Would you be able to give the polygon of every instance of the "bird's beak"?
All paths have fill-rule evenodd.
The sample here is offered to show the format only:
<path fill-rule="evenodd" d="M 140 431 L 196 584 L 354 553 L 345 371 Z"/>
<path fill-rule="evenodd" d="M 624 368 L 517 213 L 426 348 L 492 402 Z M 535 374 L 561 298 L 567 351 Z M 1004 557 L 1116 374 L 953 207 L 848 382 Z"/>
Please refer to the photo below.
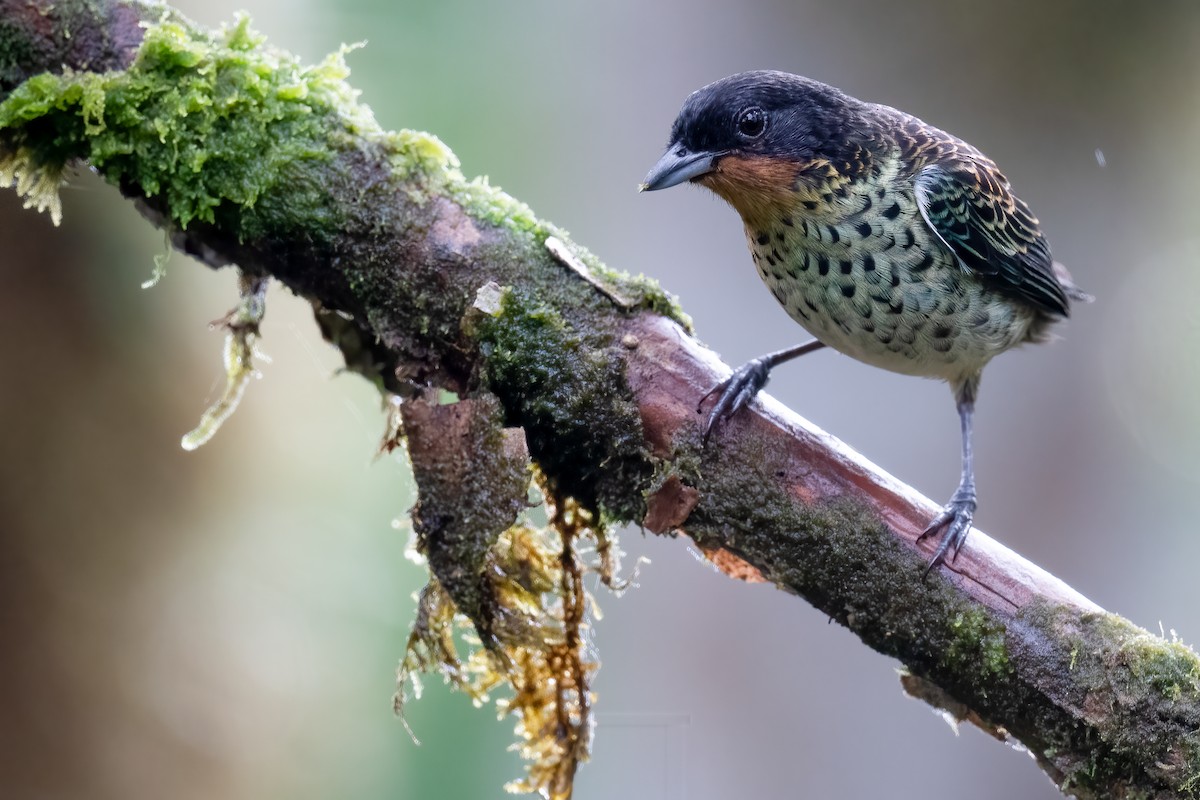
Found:
<path fill-rule="evenodd" d="M 652 191 L 670 187 L 697 178 L 713 171 L 720 154 L 709 152 L 691 152 L 681 145 L 676 145 L 669 149 L 651 170 L 639 188 L 639 191 Z"/>

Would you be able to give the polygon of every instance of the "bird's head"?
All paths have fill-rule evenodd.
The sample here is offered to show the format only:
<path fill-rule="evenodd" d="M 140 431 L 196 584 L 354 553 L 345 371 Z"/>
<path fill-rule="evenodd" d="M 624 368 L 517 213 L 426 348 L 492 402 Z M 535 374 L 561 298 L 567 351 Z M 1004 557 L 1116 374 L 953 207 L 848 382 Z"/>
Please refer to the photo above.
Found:
<path fill-rule="evenodd" d="M 690 181 L 709 187 L 748 218 L 756 211 L 794 204 L 798 197 L 820 192 L 848 170 L 861 168 L 866 152 L 862 145 L 870 127 L 863 103 L 830 86 L 802 77 L 774 70 L 739 73 L 706 86 L 688 97 L 675 121 L 666 151 L 639 187 L 646 192 Z"/>

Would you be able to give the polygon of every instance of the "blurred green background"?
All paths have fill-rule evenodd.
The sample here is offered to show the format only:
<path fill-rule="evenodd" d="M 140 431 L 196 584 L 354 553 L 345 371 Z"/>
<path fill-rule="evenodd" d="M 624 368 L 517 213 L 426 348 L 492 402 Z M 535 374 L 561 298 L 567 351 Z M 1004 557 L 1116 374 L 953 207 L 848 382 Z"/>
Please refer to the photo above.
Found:
<path fill-rule="evenodd" d="M 357 0 L 240 4 L 189 1 L 180 7 L 210 26 L 244 6 L 273 43 L 315 61 L 344 42 L 369 42 L 350 57 L 354 81 L 384 126 L 430 129 L 456 150 L 467 174 L 485 174 L 617 267 L 654 276 L 679 295 L 702 337 L 734 364 L 797 340 L 801 334 L 755 278 L 735 214 L 699 189 L 638 197 L 633 188 L 658 156 L 677 108 L 690 90 L 737 70 L 768 67 L 800 72 L 904 109 L 966 138 L 996 158 L 1041 218 L 1057 255 L 1098 301 L 1079 310 L 1056 343 L 1002 357 L 987 370 L 977 418 L 978 524 L 1111 610 L 1193 641 L 1200 629 L 1200 539 L 1194 532 L 1199 476 L 1200 237 L 1196 222 L 1200 172 L 1200 7 L 1193 2 L 838 2 L 488 3 Z M 235 302 L 235 279 L 174 256 L 159 287 L 140 290 L 164 241 L 113 189 L 82 169 L 65 190 L 61 229 L 0 191 L 0 575 L 0 794 L 20 798 L 495 798 L 522 767 L 507 747 L 512 726 L 435 684 L 408 714 L 419 748 L 390 713 L 393 678 L 424 572 L 403 559 L 412 482 L 401 458 L 372 459 L 384 423 L 378 397 L 361 379 L 336 375 L 338 356 L 320 340 L 306 305 L 276 287 L 270 295 L 263 348 L 273 359 L 217 439 L 191 455 L 177 444 L 221 386 L 220 335 L 205 328 Z M 652 558 L 635 591 L 601 599 L 596 759 L 579 774 L 578 799 L 723 800 L 734 797 L 1050 798 L 1058 795 L 1028 757 L 967 729 L 957 738 L 929 708 L 902 697 L 891 663 L 799 601 L 767 587 L 740 585 L 699 564 L 687 542 L 626 533 L 625 550 Z M 945 386 L 876 371 L 825 352 L 778 371 L 771 392 L 938 501 L 950 495 L 958 475 L 958 427 Z"/>

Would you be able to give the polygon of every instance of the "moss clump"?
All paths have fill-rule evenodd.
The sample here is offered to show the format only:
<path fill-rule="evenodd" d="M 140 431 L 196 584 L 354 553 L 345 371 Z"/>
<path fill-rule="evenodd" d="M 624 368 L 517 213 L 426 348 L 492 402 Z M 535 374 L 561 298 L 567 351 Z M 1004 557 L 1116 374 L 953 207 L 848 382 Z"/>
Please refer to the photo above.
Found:
<path fill-rule="evenodd" d="M 1066 754 L 1081 751 L 1080 744 L 1056 746 L 1042 754 L 1065 774 L 1068 786 L 1105 794 L 1115 782 L 1130 785 L 1128 796 L 1135 796 L 1142 786 L 1171 786 L 1179 796 L 1194 797 L 1200 778 L 1200 714 L 1200 657 L 1186 644 L 1154 635 L 1116 615 L 1104 613 L 1081 613 L 1076 608 L 1035 601 L 1021 610 L 1019 622 L 1037 629 L 1038 652 L 1022 654 L 1022 661 L 1034 657 L 1062 681 L 1054 690 L 1078 710 L 1078 722 L 1083 723 L 1089 759 L 1071 762 Z"/>
<path fill-rule="evenodd" d="M 558 476 L 557 491 L 575 498 L 589 510 L 602 510 L 611 519 L 625 521 L 641 519 L 645 503 L 627 491 L 630 486 L 645 486 L 653 471 L 645 446 L 640 417 L 609 337 L 584 337 L 552 307 L 509 289 L 503 292 L 496 308 L 479 319 L 474 331 L 485 365 L 485 382 L 516 418 L 509 421 L 525 428 L 531 454 L 547 474 Z"/>
<path fill-rule="evenodd" d="M 1085 614 L 1076 622 L 1055 606 L 1035 606 L 1023 612 L 1023 616 L 1037 621 L 1039 625 L 1052 625 L 1071 634 L 1077 684 L 1086 691 L 1096 691 L 1106 686 L 1120 692 L 1126 705 L 1136 696 L 1139 702 L 1161 702 L 1191 704 L 1200 701 L 1200 657 L 1191 647 L 1176 639 L 1169 640 L 1151 633 L 1114 614 Z M 1111 684 L 1113 674 L 1128 676 L 1129 682 L 1117 686 Z"/>
<path fill-rule="evenodd" d="M 428 133 L 404 129 L 405 130 L 384 133 L 382 140 L 389 148 L 389 161 L 401 177 L 416 171 L 427 174 L 440 174 L 446 177 L 455 177 L 461 165 L 454 153 L 437 137 Z"/>
<path fill-rule="evenodd" d="M 950 640 L 944 658 L 946 667 L 954 669 L 964 663 L 974 664 L 989 677 L 1003 677 L 1012 671 L 1005 644 L 1005 626 L 979 608 L 969 608 L 958 612 L 950 621 Z"/>
<path fill-rule="evenodd" d="M 491 186 L 487 178 L 482 176 L 470 181 L 463 181 L 453 188 L 453 197 L 472 216 L 489 224 L 516 232 L 530 234 L 541 240 L 552 233 L 554 229 L 540 221 L 529 206 L 496 187 Z"/>
<path fill-rule="evenodd" d="M 688 333 L 694 333 L 692 318 L 683 311 L 677 297 L 664 289 L 658 281 L 643 274 L 634 275 L 605 268 L 604 274 L 611 275 L 623 289 L 639 299 L 639 306 L 671 319 L 677 323 Z"/>
<path fill-rule="evenodd" d="M 85 158 L 113 183 L 161 200 L 172 222 L 183 229 L 195 221 L 229 223 L 242 239 L 260 233 L 250 212 L 272 188 L 286 182 L 289 216 L 302 215 L 310 228 L 327 206 L 320 183 L 304 180 L 305 164 L 329 160 L 336 135 L 379 134 L 378 126 L 346 84 L 345 47 L 316 66 L 303 67 L 293 56 L 268 48 L 243 16 L 232 25 L 210 34 L 167 18 L 148 27 L 135 60 L 129 69 L 100 74 L 87 72 L 44 73 L 22 82 L 0 105 L 0 150 L 21 161 L 27 174 L 59 175 L 71 159 Z"/>
<path fill-rule="evenodd" d="M 1164 698 L 1173 701 L 1185 700 L 1194 701 L 1200 697 L 1200 661 L 1193 649 L 1178 641 L 1169 641 L 1147 633 L 1136 637 L 1123 650 L 1123 654 L 1128 660 L 1130 671 L 1134 677 L 1144 681 L 1153 689 L 1161 693 Z"/>

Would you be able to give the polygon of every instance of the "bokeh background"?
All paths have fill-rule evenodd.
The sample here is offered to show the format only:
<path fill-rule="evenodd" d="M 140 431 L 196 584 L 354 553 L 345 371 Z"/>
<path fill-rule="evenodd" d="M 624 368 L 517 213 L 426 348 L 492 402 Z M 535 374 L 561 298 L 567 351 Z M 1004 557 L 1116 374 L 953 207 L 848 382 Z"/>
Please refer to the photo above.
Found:
<path fill-rule="evenodd" d="M 755 277 L 734 212 L 698 189 L 638 196 L 633 188 L 658 156 L 677 108 L 689 91 L 734 71 L 768 66 L 803 73 L 908 110 L 979 145 L 997 160 L 1042 219 L 1057 256 L 1099 300 L 1077 312 L 1057 343 L 1004 356 L 988 369 L 976 421 L 981 526 L 1108 608 L 1192 642 L 1200 630 L 1200 543 L 1195 522 L 1200 486 L 1200 313 L 1200 237 L 1196 221 L 1200 156 L 1200 7 L 1193 2 L 883 2 L 476 2 L 261 0 L 243 4 L 272 41 L 314 62 L 343 42 L 368 41 L 350 57 L 354 81 L 384 126 L 430 129 L 457 151 L 467 174 L 486 174 L 617 267 L 654 276 L 679 295 L 702 337 L 735 364 L 801 336 Z M 232 421 L 200 452 L 184 453 L 177 443 L 221 387 L 221 335 L 205 327 L 235 302 L 234 279 L 174 255 L 158 288 L 140 290 L 164 241 L 112 189 L 82 170 L 64 191 L 65 221 L 59 230 L 0 191 L 0 795 L 16 798 L 430 798 L 495 798 L 520 770 L 508 722 L 433 683 L 408 716 L 423 745 L 415 746 L 390 711 L 393 678 L 424 572 L 403 558 L 412 485 L 403 459 L 372 457 L 384 425 L 377 395 L 359 378 L 337 375 L 338 356 L 320 340 L 306 306 L 277 287 L 270 296 L 263 348 L 272 358 Z M 736 797 L 1051 798 L 1058 794 L 1027 756 L 965 728 L 957 737 L 935 713 L 902 695 L 891 663 L 798 600 L 768 587 L 737 584 L 703 565 L 686 542 L 627 532 L 625 551 L 651 559 L 633 592 L 599 599 L 606 614 L 594 633 L 601 654 L 596 759 L 579 774 L 578 799 L 719 800 Z M 958 479 L 958 427 L 945 386 L 876 371 L 830 352 L 778 370 L 772 393 L 939 501 Z M 208 25 L 229 21 L 239 4 L 187 0 L 183 10 Z"/>

